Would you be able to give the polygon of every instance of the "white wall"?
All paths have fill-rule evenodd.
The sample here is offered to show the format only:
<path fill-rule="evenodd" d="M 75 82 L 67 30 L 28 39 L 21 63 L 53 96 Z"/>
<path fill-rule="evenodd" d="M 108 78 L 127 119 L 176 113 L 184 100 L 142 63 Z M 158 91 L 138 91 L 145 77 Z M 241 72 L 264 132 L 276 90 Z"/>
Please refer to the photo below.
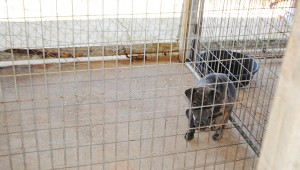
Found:
<path fill-rule="evenodd" d="M 7 17 L 11 20 L 20 20 L 26 18 L 26 20 L 38 20 L 40 17 L 44 20 L 56 19 L 55 16 L 66 17 L 60 19 L 66 19 L 73 16 L 76 17 L 85 16 L 89 15 L 89 16 L 97 18 L 102 18 L 102 16 L 106 18 L 113 18 L 117 17 L 124 18 L 131 18 L 133 14 L 134 17 L 145 18 L 147 12 L 147 18 L 160 17 L 173 17 L 173 12 L 177 17 L 181 15 L 180 14 L 182 7 L 182 0 L 6 0 L 0 0 L 0 19 L 4 21 Z"/>

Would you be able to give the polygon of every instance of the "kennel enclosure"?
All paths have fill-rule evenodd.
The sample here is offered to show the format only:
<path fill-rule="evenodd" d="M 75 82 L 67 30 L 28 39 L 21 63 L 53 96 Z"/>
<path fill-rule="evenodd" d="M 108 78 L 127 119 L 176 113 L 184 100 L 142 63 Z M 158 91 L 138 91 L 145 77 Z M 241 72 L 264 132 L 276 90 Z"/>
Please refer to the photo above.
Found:
<path fill-rule="evenodd" d="M 203 1 L 189 0 L 119 1 L 81 1 L 77 0 L 48 2 L 44 0 L 24 1 L 1 1 L 0 36 L 0 162 L 2 169 L 255 169 L 279 75 L 282 58 L 292 25 L 285 20 L 277 17 L 280 11 L 290 8 L 289 2 L 281 2 L 272 8 L 268 7 L 268 1 L 260 0 L 207 0 Z M 237 86 L 238 93 L 231 119 L 228 123 L 222 141 L 216 142 L 211 139 L 212 131 L 197 132 L 193 141 L 187 143 L 183 137 L 188 127 L 185 112 L 189 105 L 183 91 L 192 87 L 206 73 L 208 65 L 212 73 L 214 67 L 223 68 L 216 71 L 228 71 L 223 62 L 237 61 L 233 53 L 242 54 L 242 61 L 249 60 L 243 56 L 251 56 L 251 63 L 257 63 L 244 70 L 244 74 L 252 76 L 246 80 L 237 79 L 235 83 L 246 83 L 242 86 Z M 221 51 L 230 57 L 221 59 L 219 54 L 211 51 Z M 238 76 L 242 71 L 238 67 Z"/>

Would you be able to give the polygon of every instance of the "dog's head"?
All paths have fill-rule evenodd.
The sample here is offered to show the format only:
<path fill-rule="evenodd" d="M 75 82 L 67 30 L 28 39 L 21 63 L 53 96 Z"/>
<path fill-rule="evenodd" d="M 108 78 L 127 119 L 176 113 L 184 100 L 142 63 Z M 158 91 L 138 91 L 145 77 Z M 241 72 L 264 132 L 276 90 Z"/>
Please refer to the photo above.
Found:
<path fill-rule="evenodd" d="M 215 107 L 213 107 L 214 104 L 219 103 L 221 96 L 220 92 L 216 90 L 209 87 L 199 87 L 197 88 L 191 88 L 186 90 L 185 93 L 190 102 L 191 106 L 190 112 L 193 117 L 194 125 L 197 127 L 205 126 L 209 126 L 212 122 L 213 124 L 215 119 L 217 115 L 214 115 L 213 109 L 214 111 Z"/>

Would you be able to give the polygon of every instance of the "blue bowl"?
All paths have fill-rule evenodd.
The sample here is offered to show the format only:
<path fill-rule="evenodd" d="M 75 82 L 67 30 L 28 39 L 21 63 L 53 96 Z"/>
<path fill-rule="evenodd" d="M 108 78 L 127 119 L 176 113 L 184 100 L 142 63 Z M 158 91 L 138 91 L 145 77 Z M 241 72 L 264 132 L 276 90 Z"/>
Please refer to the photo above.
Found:
<path fill-rule="evenodd" d="M 227 74 L 227 75 L 233 82 L 236 87 L 241 86 L 247 86 L 250 82 L 253 76 L 258 72 L 259 68 L 259 64 L 255 61 L 253 57 L 248 56 L 241 53 L 223 50 L 215 50 L 213 51 L 205 52 L 197 55 L 196 61 L 196 66 L 199 70 L 204 76 L 210 73 L 222 73 Z"/>

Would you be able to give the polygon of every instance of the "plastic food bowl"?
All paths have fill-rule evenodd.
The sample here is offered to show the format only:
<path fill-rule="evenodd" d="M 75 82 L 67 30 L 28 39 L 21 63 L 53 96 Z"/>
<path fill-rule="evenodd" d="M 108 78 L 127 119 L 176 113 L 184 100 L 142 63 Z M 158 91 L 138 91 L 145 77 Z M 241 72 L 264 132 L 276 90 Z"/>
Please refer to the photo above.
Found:
<path fill-rule="evenodd" d="M 228 75 L 228 76 L 233 82 L 236 87 L 240 86 L 247 86 L 250 82 L 253 76 L 257 73 L 259 69 L 259 65 L 258 64 L 254 59 L 255 58 L 239 53 L 230 51 L 222 50 L 214 50 L 216 51 L 211 51 L 202 53 L 197 55 L 196 62 L 197 60 L 196 66 L 203 75 L 206 75 L 210 73 L 223 73 Z"/>

